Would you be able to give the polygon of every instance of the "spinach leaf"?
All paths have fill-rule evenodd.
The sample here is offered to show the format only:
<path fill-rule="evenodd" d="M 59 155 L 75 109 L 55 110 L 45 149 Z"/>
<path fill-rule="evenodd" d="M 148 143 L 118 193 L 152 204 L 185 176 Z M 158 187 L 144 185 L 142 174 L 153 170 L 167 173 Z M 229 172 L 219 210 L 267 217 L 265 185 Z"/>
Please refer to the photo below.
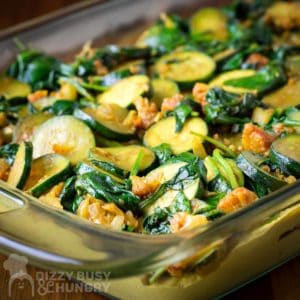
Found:
<path fill-rule="evenodd" d="M 160 145 L 151 149 L 155 154 L 158 160 L 160 165 L 164 164 L 165 162 L 169 160 L 172 156 L 173 155 L 172 150 L 169 144 L 164 143 Z"/>
<path fill-rule="evenodd" d="M 143 224 L 144 231 L 151 234 L 155 234 L 170 233 L 170 223 L 169 221 L 172 216 L 178 212 L 184 212 L 191 213 L 192 212 L 190 201 L 186 197 L 182 191 L 179 191 L 171 205 L 169 207 L 163 208 L 157 207 L 154 211 L 154 213 L 148 216 L 144 219 Z"/>
<path fill-rule="evenodd" d="M 236 87 L 249 89 L 252 90 L 257 91 L 258 94 L 262 95 L 276 88 L 277 88 L 286 83 L 287 79 L 285 74 L 281 66 L 277 64 L 270 64 L 259 70 L 256 74 L 251 76 L 228 80 L 223 83 L 226 85 Z"/>
<path fill-rule="evenodd" d="M 119 64 L 125 61 L 139 59 L 146 59 L 150 57 L 152 49 L 149 47 L 133 47 L 135 46 L 122 47 L 114 45 L 108 45 L 102 48 L 94 49 L 92 56 L 88 55 L 83 55 L 77 58 L 75 62 L 72 66 L 74 68 L 75 74 L 82 77 L 86 77 L 90 75 L 97 75 L 97 71 L 95 66 L 97 61 L 101 63 L 101 64 L 109 69 L 111 69 L 115 67 Z"/>
<path fill-rule="evenodd" d="M 137 215 L 140 212 L 139 207 L 140 198 L 134 194 L 129 190 L 127 185 L 117 182 L 110 176 L 96 171 L 91 171 L 91 172 L 81 175 L 76 181 L 75 185 L 76 189 L 80 194 L 87 193 L 91 195 L 96 198 L 115 203 L 118 206 L 125 211 L 130 210 Z"/>
<path fill-rule="evenodd" d="M 163 234 L 170 233 L 170 231 L 169 212 L 167 208 L 161 208 L 157 207 L 154 212 L 154 213 L 146 217 L 143 222 L 143 226 L 144 230 L 146 233 L 155 234 Z"/>
<path fill-rule="evenodd" d="M 251 114 L 252 110 L 257 106 L 259 102 L 256 96 L 250 93 L 238 94 L 233 93 L 224 91 L 220 88 L 215 87 L 215 88 L 210 89 L 206 95 L 206 100 L 207 104 L 204 106 L 204 110 L 206 121 L 210 123 L 217 124 L 228 124 L 245 123 L 249 121 L 249 119 L 245 117 Z"/>
<path fill-rule="evenodd" d="M 25 49 L 20 52 L 17 57 L 16 61 L 8 67 L 7 74 L 10 76 L 28 84 L 32 87 L 33 90 L 46 89 L 54 89 L 58 88 L 58 78 L 61 76 L 70 76 L 73 72 L 72 67 L 63 63 L 59 61 L 55 58 L 42 53 L 35 50 L 29 50 Z"/>
<path fill-rule="evenodd" d="M 144 200 L 139 204 L 140 208 L 142 209 L 149 205 L 153 203 L 169 190 L 184 191 L 186 187 L 194 182 L 194 181 L 199 179 L 199 190 L 200 194 L 203 191 L 205 178 L 206 178 L 206 169 L 204 163 L 199 158 L 194 156 L 194 160 L 188 164 L 183 166 L 179 169 L 175 176 L 168 181 L 162 184 L 154 193 Z"/>
<path fill-rule="evenodd" d="M 169 209 L 170 213 L 174 214 L 178 212 L 186 212 L 191 213 L 192 211 L 192 209 L 190 201 L 186 198 L 185 194 L 181 191 L 179 191 L 176 196 L 174 200 L 168 209 Z"/>

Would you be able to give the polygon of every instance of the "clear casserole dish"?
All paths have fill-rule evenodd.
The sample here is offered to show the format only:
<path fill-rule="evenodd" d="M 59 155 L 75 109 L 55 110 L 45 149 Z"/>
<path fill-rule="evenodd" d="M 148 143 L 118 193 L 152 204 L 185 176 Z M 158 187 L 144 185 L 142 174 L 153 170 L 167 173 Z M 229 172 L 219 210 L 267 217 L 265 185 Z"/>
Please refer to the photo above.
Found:
<path fill-rule="evenodd" d="M 82 220 L 71 214 L 50 208 L 18 190 L 13 189 L 4 183 L 0 183 L 1 194 L 0 203 L 0 235 L 1 251 L 6 254 L 17 253 L 27 256 L 32 264 L 48 269 L 63 271 L 103 271 L 110 272 L 109 288 L 105 292 L 109 295 L 124 299 L 181 299 L 205 299 L 219 296 L 273 268 L 299 253 L 300 230 L 300 184 L 297 182 L 264 198 L 243 210 L 224 217 L 206 226 L 179 234 L 164 236 L 148 236 L 110 231 Z M 17 37 L 23 42 L 56 56 L 66 58 L 75 51 L 87 40 L 95 40 L 100 44 L 117 41 L 122 34 L 121 43 L 127 43 L 143 30 L 143 25 L 156 18 L 161 11 L 176 11 L 182 14 L 187 14 L 202 5 L 213 4 L 208 1 L 187 0 L 184 4 L 178 0 L 173 1 L 142 0 L 138 1 L 122 0 L 102 4 L 90 3 L 83 9 L 67 12 L 0 33 L 0 45 L 1 53 L 0 70 L 4 69 L 16 54 L 13 38 Z M 144 284 L 143 277 L 146 273 L 182 260 L 194 254 L 203 261 L 199 272 L 189 274 L 179 279 L 171 278 L 149 286 Z M 97 280 L 85 278 L 84 282 L 89 285 L 99 287 Z M 215 1 L 216 6 L 225 1 Z"/>

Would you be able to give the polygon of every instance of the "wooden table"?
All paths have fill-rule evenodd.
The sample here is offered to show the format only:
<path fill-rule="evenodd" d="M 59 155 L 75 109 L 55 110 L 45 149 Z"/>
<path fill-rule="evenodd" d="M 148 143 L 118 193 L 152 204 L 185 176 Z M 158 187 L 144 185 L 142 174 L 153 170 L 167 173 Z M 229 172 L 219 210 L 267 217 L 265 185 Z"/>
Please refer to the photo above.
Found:
<path fill-rule="evenodd" d="M 260 299 L 269 300 L 295 300 L 300 299 L 300 256 L 299 256 L 277 269 L 255 281 L 247 285 L 235 292 L 225 297 L 223 300 L 237 300 L 241 299 L 246 300 Z M 0 254 L 0 300 L 26 300 L 30 299 L 41 300 L 106 300 L 105 298 L 92 292 L 88 292 L 84 293 L 80 292 L 70 292 L 52 293 L 41 296 L 36 291 L 33 299 L 31 296 L 31 290 L 30 285 L 25 283 L 23 290 L 14 284 L 13 286 L 11 298 L 8 297 L 8 288 L 9 272 L 3 269 L 3 263 L 7 258 Z M 40 270 L 27 265 L 27 272 L 34 278 L 36 278 L 36 272 Z"/>
<path fill-rule="evenodd" d="M 295 300 L 300 299 L 300 256 L 267 275 L 244 287 L 225 298 L 226 300 L 233 299 L 254 300 L 252 299 L 281 300 Z M 11 0 L 9 1 L 0 1 L 0 29 L 9 26 L 14 25 L 27 19 L 41 15 L 72 3 L 78 2 L 81 0 L 45 0 L 41 1 L 29 0 L 22 0 L 20 9 L 20 2 L 17 0 Z M 86 300 L 105 300 L 104 298 L 94 293 L 71 293 L 61 292 L 63 293 L 50 294 L 43 296 L 34 296 L 36 300 L 42 299 L 49 300 L 66 300 L 70 299 L 75 300 L 79 299 Z M 3 263 L 7 258 L 0 255 L 0 299 L 4 300 L 8 299 L 8 287 L 9 273 L 3 269 Z M 15 289 L 10 299 L 19 300 L 23 300 L 32 299 L 29 286 L 25 285 L 24 289 Z M 28 266 L 28 271 L 33 277 L 37 269 Z"/>

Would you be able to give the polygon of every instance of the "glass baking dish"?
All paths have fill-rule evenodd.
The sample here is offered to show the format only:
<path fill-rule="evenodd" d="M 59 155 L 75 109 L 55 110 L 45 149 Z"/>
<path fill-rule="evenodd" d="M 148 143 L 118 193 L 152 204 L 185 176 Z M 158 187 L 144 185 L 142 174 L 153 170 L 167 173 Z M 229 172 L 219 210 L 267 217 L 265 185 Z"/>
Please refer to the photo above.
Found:
<path fill-rule="evenodd" d="M 233 214 L 225 216 L 206 226 L 182 233 L 164 236 L 150 236 L 110 231 L 98 225 L 94 225 L 67 212 L 54 209 L 0 181 L 0 251 L 5 254 L 16 253 L 27 256 L 31 263 L 42 268 L 60 271 L 68 271 L 109 272 L 109 284 L 105 294 L 124 299 L 206 299 L 222 295 L 297 255 L 300 251 L 300 183 L 297 182 L 265 197 L 246 208 Z M 67 59 L 88 40 L 94 40 L 96 45 L 117 41 L 123 44 L 129 43 L 142 31 L 146 24 L 157 17 L 161 11 L 173 11 L 185 15 L 197 8 L 207 5 L 219 5 L 228 1 L 168 0 L 116 0 L 100 4 L 95 0 L 45 17 L 5 31 L 0 31 L 0 70 L 4 69 L 14 57 L 17 50 L 14 43 L 15 38 L 53 55 Z M 144 274 L 196 254 L 202 263 L 197 273 L 190 273 L 181 278 L 169 278 L 149 286 L 144 284 Z M 99 279 L 83 279 L 86 284 L 99 288 Z"/>

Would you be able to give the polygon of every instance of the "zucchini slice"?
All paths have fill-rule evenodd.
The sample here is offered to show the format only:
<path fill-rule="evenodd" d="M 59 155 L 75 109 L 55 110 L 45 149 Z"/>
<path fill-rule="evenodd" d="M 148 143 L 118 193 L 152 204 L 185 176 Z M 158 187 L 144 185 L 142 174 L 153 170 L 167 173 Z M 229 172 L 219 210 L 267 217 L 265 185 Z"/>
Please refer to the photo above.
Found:
<path fill-rule="evenodd" d="M 33 134 L 37 127 L 48 120 L 52 117 L 50 114 L 41 113 L 37 113 L 37 114 L 30 115 L 25 117 L 25 118 L 19 120 L 14 130 L 13 137 L 13 142 L 18 143 L 22 142 L 23 141 L 31 141 L 32 139 Z"/>
<path fill-rule="evenodd" d="M 202 139 L 196 136 L 191 132 L 198 133 L 202 135 L 207 135 L 208 129 L 206 123 L 200 118 L 195 117 L 188 120 L 184 125 L 181 131 L 178 133 L 175 132 L 176 124 L 175 117 L 168 117 L 159 121 L 150 127 L 146 132 L 144 136 L 144 144 L 150 148 L 158 146 L 164 143 L 169 144 L 174 154 L 178 154 L 192 149 L 195 147 L 195 143 L 202 143 Z"/>
<path fill-rule="evenodd" d="M 55 185 L 65 180 L 71 173 L 72 169 L 70 161 L 66 158 L 58 154 L 53 153 L 51 154 L 47 154 L 33 160 L 30 173 L 25 185 L 24 190 L 30 192 L 33 196 L 38 197 L 42 194 L 50 189 Z"/>
<path fill-rule="evenodd" d="M 29 142 L 22 142 L 19 146 L 17 151 L 16 156 L 8 177 L 7 183 L 17 188 L 21 189 L 23 188 L 30 173 L 32 161 L 32 157 L 33 149 L 32 144 Z"/>
<path fill-rule="evenodd" d="M 254 122 L 263 127 L 269 123 L 271 119 L 275 112 L 276 111 L 272 108 L 269 108 L 255 107 L 252 114 L 252 122 Z"/>
<path fill-rule="evenodd" d="M 299 98 L 300 90 L 300 81 L 296 82 L 290 81 L 289 83 L 273 92 L 263 97 L 262 101 L 266 106 L 274 108 L 280 108 L 284 109 L 290 107 L 300 105 L 300 96 Z"/>
<path fill-rule="evenodd" d="M 155 159 L 155 154 L 149 149 L 145 147 L 137 145 L 128 145 L 130 146 L 115 147 L 99 148 L 95 148 L 90 151 L 89 156 L 89 160 L 93 163 L 100 168 L 106 169 L 107 165 L 109 169 L 109 164 L 114 164 L 112 165 L 121 169 L 122 174 L 126 176 L 132 169 L 134 165 L 139 154 L 142 153 L 142 157 L 138 167 L 138 171 L 144 170 L 150 167 L 154 163 Z M 127 171 L 125 175 L 124 170 Z"/>
<path fill-rule="evenodd" d="M 160 108 L 162 103 L 163 99 L 174 96 L 175 95 L 179 93 L 180 91 L 177 84 L 173 81 L 166 79 L 156 78 L 158 79 L 153 79 L 151 82 L 152 90 L 153 94 L 152 99 L 156 104 L 158 108 Z"/>
<path fill-rule="evenodd" d="M 179 169 L 187 164 L 186 162 L 177 162 L 175 163 L 168 163 L 155 169 L 149 173 L 148 173 L 146 177 L 154 178 L 158 178 L 161 185 L 166 182 L 173 178 L 177 173 Z M 176 195 L 181 191 L 169 189 L 151 205 L 145 207 L 144 210 L 146 216 L 152 214 L 157 207 L 163 208 L 170 206 L 176 197 Z M 184 190 L 184 193 L 188 200 L 195 198 L 198 193 L 199 189 L 199 178 L 196 178 L 193 182 L 187 185 Z"/>
<path fill-rule="evenodd" d="M 34 158 L 50 153 L 57 153 L 65 156 L 74 164 L 88 156 L 89 149 L 95 147 L 95 139 L 92 132 L 88 126 L 79 120 L 71 116 L 58 116 L 50 119 L 38 127 L 34 133 L 32 141 L 34 150 L 33 154 Z"/>
<path fill-rule="evenodd" d="M 285 173 L 293 175 L 298 178 L 300 177 L 300 134 L 290 134 L 277 139 L 272 143 L 271 148 L 270 157 L 271 161 L 281 169 Z"/>
<path fill-rule="evenodd" d="M 124 183 L 124 179 L 123 179 L 108 172 L 104 170 L 99 168 L 87 160 L 85 160 L 78 162 L 78 164 L 76 166 L 75 171 L 77 175 L 81 175 L 92 172 L 96 171 L 103 174 L 108 175 L 116 181 L 120 183 Z"/>
<path fill-rule="evenodd" d="M 244 151 L 239 154 L 236 160 L 237 165 L 243 172 L 245 174 L 255 182 L 259 182 L 265 186 L 272 191 L 276 190 L 287 184 L 286 182 L 278 178 L 263 170 L 260 166 L 266 159 L 261 155 L 253 153 L 249 151 Z"/>
<path fill-rule="evenodd" d="M 199 10 L 194 14 L 192 16 L 190 20 L 190 30 L 192 35 L 195 36 L 202 33 L 208 33 L 214 38 L 218 40 L 224 41 L 228 37 L 227 22 L 226 16 L 219 10 L 215 8 L 211 7 L 207 7 Z"/>
<path fill-rule="evenodd" d="M 162 56 L 155 64 L 153 68 L 154 73 L 158 75 L 160 78 L 172 80 L 176 82 L 183 88 L 188 88 L 192 87 L 195 82 L 200 81 L 207 81 L 212 75 L 215 70 L 216 66 L 215 61 L 209 56 L 203 53 L 195 51 L 176 51 L 169 54 Z"/>
<path fill-rule="evenodd" d="M 108 90 L 101 94 L 97 98 L 97 102 L 100 104 L 116 104 L 122 107 L 127 107 L 135 102 L 134 101 L 140 97 L 147 96 L 150 91 L 150 82 L 149 78 L 145 75 L 134 75 L 121 80 L 111 86 Z"/>
<path fill-rule="evenodd" d="M 6 99 L 8 100 L 16 98 L 25 98 L 29 95 L 31 91 L 31 87 L 27 84 L 19 81 L 15 79 L 8 77 L 2 75 L 1 77 L 0 75 L 0 96 L 2 96 Z"/>
<path fill-rule="evenodd" d="M 210 80 L 209 85 L 212 89 L 212 87 L 219 87 L 229 92 L 238 93 L 247 93 L 245 92 L 255 93 L 256 91 L 254 90 L 237 87 L 231 86 L 226 84 L 225 82 L 229 80 L 252 76 L 255 75 L 256 71 L 248 69 L 249 70 L 236 70 L 223 73 L 219 75 L 211 81 Z"/>
<path fill-rule="evenodd" d="M 95 108 L 76 109 L 74 112 L 74 116 L 82 121 L 102 136 L 109 139 L 113 139 L 121 141 L 125 141 L 129 140 L 133 138 L 135 133 L 135 127 L 133 126 L 124 124 L 123 122 L 128 114 L 128 110 L 117 105 L 110 104 L 108 109 L 108 105 L 102 105 L 95 109 Z"/>

